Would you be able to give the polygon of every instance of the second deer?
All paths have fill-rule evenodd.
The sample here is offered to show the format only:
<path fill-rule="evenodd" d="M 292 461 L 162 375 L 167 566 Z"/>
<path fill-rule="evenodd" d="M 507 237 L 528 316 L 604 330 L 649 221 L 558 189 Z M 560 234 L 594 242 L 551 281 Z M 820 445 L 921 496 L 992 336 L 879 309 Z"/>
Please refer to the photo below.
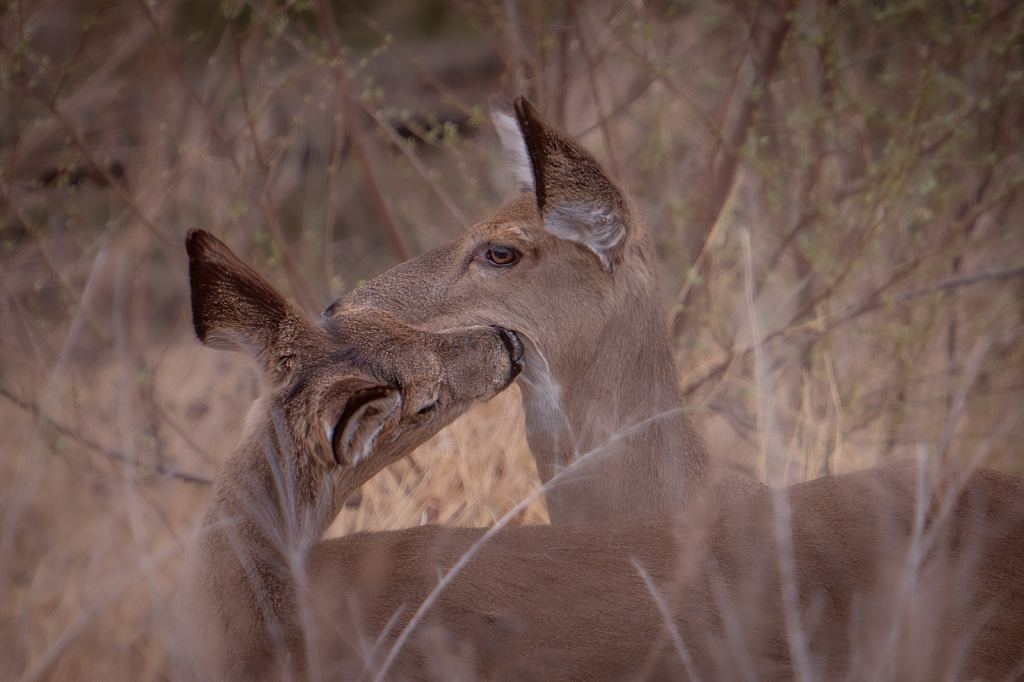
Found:
<path fill-rule="evenodd" d="M 437 334 L 416 331 L 377 311 L 349 312 L 313 322 L 211 236 L 197 231 L 188 238 L 195 330 L 205 343 L 244 348 L 259 361 L 266 385 L 248 420 L 247 432 L 222 471 L 190 547 L 179 587 L 180 627 L 176 657 L 181 678 L 195 680 L 727 680 L 1020 679 L 1024 664 L 1024 480 L 985 470 L 966 472 L 908 464 L 819 479 L 774 493 L 757 491 L 724 504 L 698 496 L 685 512 L 578 525 L 537 526 L 496 530 L 426 527 L 321 540 L 322 533 L 353 489 L 470 407 L 504 389 L 521 369 L 522 349 L 515 334 L 491 327 L 470 327 Z"/>
<path fill-rule="evenodd" d="M 721 494 L 758 489 L 753 479 L 715 472 L 701 436 L 684 413 L 651 235 L 632 199 L 613 182 L 583 147 L 545 123 L 525 98 L 512 104 L 498 97 L 492 101 L 492 115 L 523 195 L 460 237 L 383 274 L 332 304 L 326 315 L 362 309 L 381 309 L 412 326 L 436 331 L 468 324 L 493 324 L 517 331 L 525 341 L 527 362 L 520 382 L 527 439 L 543 483 L 571 465 L 573 469 L 545 494 L 551 523 L 589 522 L 680 509 L 711 486 Z"/>

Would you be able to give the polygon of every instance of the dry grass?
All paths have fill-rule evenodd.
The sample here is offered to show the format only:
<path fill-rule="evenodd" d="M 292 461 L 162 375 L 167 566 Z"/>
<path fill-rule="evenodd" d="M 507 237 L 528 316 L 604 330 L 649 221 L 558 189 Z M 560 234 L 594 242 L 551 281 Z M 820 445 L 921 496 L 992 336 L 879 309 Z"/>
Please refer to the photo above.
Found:
<path fill-rule="evenodd" d="M 3 409 L 3 473 L 4 486 L 3 609 L 5 664 L 21 679 L 161 679 L 169 673 L 165 659 L 170 629 L 170 605 L 181 560 L 180 544 L 197 525 L 209 487 L 140 470 L 99 454 L 79 451 L 74 444 L 43 440 L 54 428 L 40 427 L 26 411 Z M 360 506 L 344 510 L 332 527 L 331 534 L 401 528 L 426 523 L 473 526 L 490 525 L 536 488 L 536 473 L 524 439 L 517 391 L 513 389 L 464 417 L 416 451 L 414 465 L 408 459 L 390 468 L 366 485 Z M 180 469 L 210 475 L 230 452 L 255 389 L 256 372 L 240 357 L 199 348 L 189 338 L 177 339 L 151 381 L 166 423 L 176 422 L 189 439 L 168 429 L 158 436 Z M 105 366 L 95 377 L 80 416 L 85 423 L 101 424 L 122 406 L 121 371 Z M 515 522 L 547 523 L 547 517 L 541 501 L 527 508 Z M 113 433 L 94 427 L 99 439 L 110 439 Z M 201 445 L 201 453 L 191 449 L 188 440 Z"/>
<path fill-rule="evenodd" d="M 203 3 L 53 2 L 0 4 L 0 673 L 14 680 L 165 680 L 169 606 L 184 540 L 199 518 L 211 478 L 239 435 L 258 380 L 243 358 L 198 347 L 189 327 L 183 235 L 193 225 L 211 229 L 312 312 L 397 261 L 397 252 L 420 253 L 488 214 L 508 191 L 481 105 L 494 90 L 527 91 L 547 115 L 578 137 L 639 196 L 656 231 L 669 298 L 686 289 L 674 313 L 681 384 L 717 458 L 776 483 L 855 469 L 920 451 L 1023 474 L 1024 315 L 1021 134 L 1022 10 L 993 1 L 977 18 L 810 5 L 783 36 L 774 65 L 766 62 L 772 27 L 726 3 L 590 3 L 577 10 L 539 2 L 483 4 L 388 2 L 368 17 L 346 4 L 329 17 L 320 4 L 226 3 L 223 16 Z M 486 526 L 538 485 L 522 432 L 518 397 L 513 390 L 463 418 L 368 485 L 360 506 L 344 510 L 331 532 L 408 527 L 426 522 Z M 535 503 L 518 521 L 544 523 L 544 507 Z M 702 268 L 690 268 L 707 245 Z"/>

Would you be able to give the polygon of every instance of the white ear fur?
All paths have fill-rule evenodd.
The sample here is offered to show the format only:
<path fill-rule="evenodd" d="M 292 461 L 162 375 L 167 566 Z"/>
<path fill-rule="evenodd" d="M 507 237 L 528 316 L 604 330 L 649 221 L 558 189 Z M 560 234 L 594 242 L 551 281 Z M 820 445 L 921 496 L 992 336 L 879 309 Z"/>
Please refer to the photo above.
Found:
<path fill-rule="evenodd" d="M 606 205 L 589 202 L 550 206 L 544 217 L 544 225 L 548 232 L 559 238 L 585 245 L 599 257 L 606 272 L 612 273 L 615 266 L 615 256 L 626 234 L 626 229 L 620 216 L 614 215 Z"/>
<path fill-rule="evenodd" d="M 521 192 L 535 192 L 535 182 L 532 165 L 528 153 L 526 144 L 518 123 L 511 111 L 511 103 L 505 98 L 501 96 L 493 96 L 491 100 L 491 116 L 501 141 L 507 164 Z"/>

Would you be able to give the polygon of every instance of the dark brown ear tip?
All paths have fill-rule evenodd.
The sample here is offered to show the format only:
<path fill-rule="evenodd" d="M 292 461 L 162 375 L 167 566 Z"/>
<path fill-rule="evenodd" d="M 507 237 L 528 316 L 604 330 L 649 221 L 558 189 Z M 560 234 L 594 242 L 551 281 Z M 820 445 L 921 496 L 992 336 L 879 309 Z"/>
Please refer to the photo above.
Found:
<path fill-rule="evenodd" d="M 524 104 L 526 101 L 524 97 L 520 96 L 513 101 L 513 107 L 516 118 L 521 127 L 528 125 L 528 120 L 525 113 Z"/>
<path fill-rule="evenodd" d="M 197 338 L 201 343 L 206 344 L 209 330 L 208 325 L 205 320 L 196 318 L 196 312 L 193 308 L 193 326 Z"/>
<path fill-rule="evenodd" d="M 186 237 L 186 251 L 191 260 L 195 260 L 204 252 L 217 245 L 219 242 L 213 235 L 206 231 L 194 228 L 188 230 Z"/>
<path fill-rule="evenodd" d="M 535 107 L 525 96 L 519 96 L 513 103 L 518 121 L 522 127 L 533 126 L 544 126 L 544 121 Z"/>

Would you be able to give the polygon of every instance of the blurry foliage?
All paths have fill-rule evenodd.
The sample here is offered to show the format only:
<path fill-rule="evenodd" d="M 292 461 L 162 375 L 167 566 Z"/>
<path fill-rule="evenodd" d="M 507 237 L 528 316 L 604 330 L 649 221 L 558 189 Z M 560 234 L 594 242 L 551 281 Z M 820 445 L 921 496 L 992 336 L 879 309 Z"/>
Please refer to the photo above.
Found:
<path fill-rule="evenodd" d="M 256 381 L 237 359 L 197 350 L 189 326 L 183 235 L 190 226 L 213 230 L 312 312 L 398 261 L 451 237 L 491 212 L 511 191 L 485 112 L 489 93 L 527 94 L 551 120 L 582 140 L 646 209 L 662 259 L 684 389 L 719 458 L 774 481 L 795 480 L 923 451 L 1024 473 L 1024 270 L 1021 188 L 1024 181 L 1024 5 L 1014 2 L 686 2 L 606 3 L 385 1 L 267 2 L 8 1 L 0 4 L 0 425 L 4 487 L 0 488 L 0 666 L 10 679 L 163 678 L 167 602 L 180 540 L 194 526 L 205 492 L 182 481 L 209 478 L 236 438 Z M 415 487 L 416 466 L 387 474 L 368 509 L 402 508 L 384 521 L 363 514 L 353 528 L 413 525 L 425 518 L 483 524 L 513 493 L 469 480 Z M 96 618 L 121 625 L 107 650 L 134 652 L 128 663 L 86 658 Z M 466 449 L 483 448 L 492 429 L 469 418 Z M 528 463 L 521 441 L 509 460 Z"/>

